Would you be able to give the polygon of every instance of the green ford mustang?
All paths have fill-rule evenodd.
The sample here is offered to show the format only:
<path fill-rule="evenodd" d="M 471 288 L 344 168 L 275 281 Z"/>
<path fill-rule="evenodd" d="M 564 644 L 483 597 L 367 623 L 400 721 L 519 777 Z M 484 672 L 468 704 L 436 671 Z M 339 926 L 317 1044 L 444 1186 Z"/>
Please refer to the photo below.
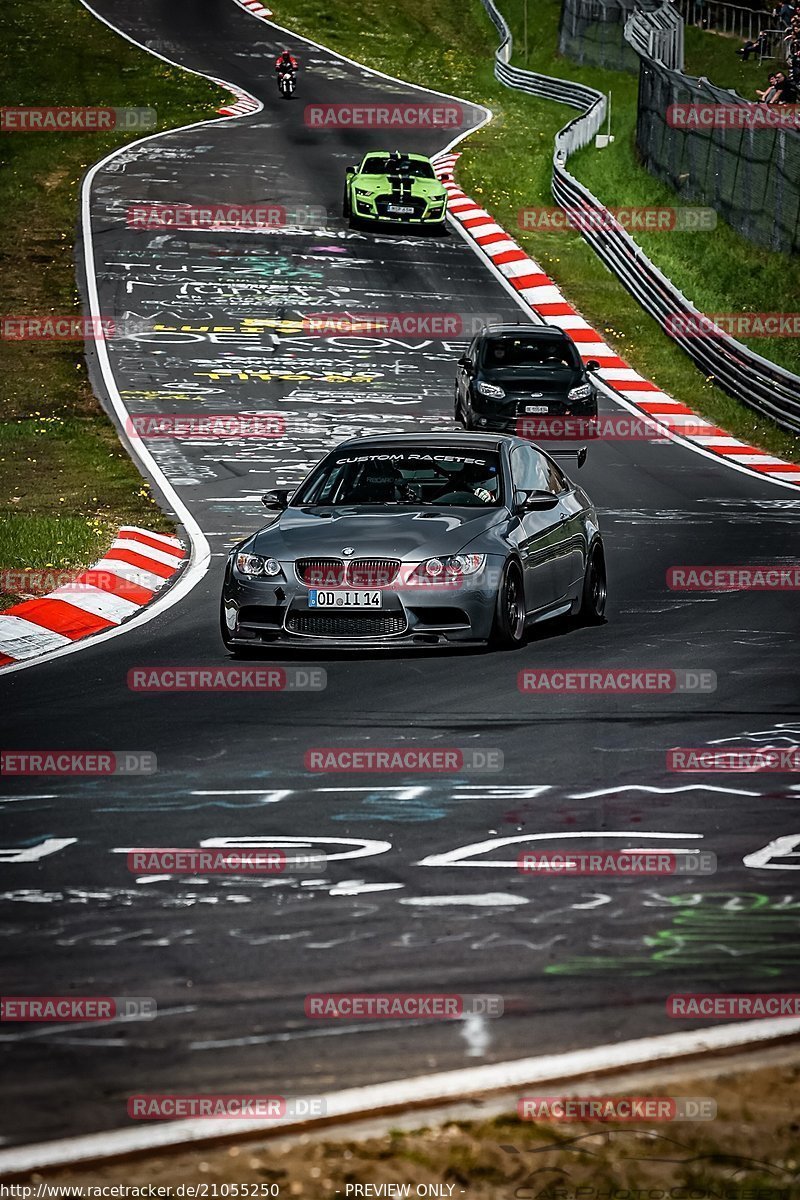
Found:
<path fill-rule="evenodd" d="M 358 220 L 416 224 L 445 228 L 447 197 L 446 189 L 437 179 L 430 159 L 420 154 L 379 151 L 371 151 L 364 156 L 360 165 L 347 167 L 343 203 L 344 216 L 354 221 Z"/>

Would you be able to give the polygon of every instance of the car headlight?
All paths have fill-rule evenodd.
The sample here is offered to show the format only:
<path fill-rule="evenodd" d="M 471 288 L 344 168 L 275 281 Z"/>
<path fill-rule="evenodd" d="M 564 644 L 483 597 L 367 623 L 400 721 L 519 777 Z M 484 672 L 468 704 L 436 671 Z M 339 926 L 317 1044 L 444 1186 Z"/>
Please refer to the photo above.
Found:
<path fill-rule="evenodd" d="M 489 398 L 504 398 L 505 394 L 504 389 L 497 385 L 482 381 L 478 381 L 477 389 L 480 394 Z"/>
<path fill-rule="evenodd" d="M 355 187 L 355 194 L 360 197 L 365 198 L 369 198 L 372 194 L 370 190 L 358 187 Z"/>
<path fill-rule="evenodd" d="M 592 393 L 592 386 L 589 384 L 584 384 L 570 390 L 568 394 L 568 400 L 575 400 L 586 399 L 590 397 Z"/>
<path fill-rule="evenodd" d="M 417 569 L 416 574 L 426 577 L 431 580 L 437 580 L 443 582 L 455 578 L 474 574 L 482 568 L 486 559 L 486 554 L 462 554 L 431 558 L 422 562 Z"/>
<path fill-rule="evenodd" d="M 242 574 L 253 577 L 273 577 L 281 574 L 280 564 L 273 558 L 268 558 L 244 552 L 238 554 L 236 558 L 236 567 Z"/>

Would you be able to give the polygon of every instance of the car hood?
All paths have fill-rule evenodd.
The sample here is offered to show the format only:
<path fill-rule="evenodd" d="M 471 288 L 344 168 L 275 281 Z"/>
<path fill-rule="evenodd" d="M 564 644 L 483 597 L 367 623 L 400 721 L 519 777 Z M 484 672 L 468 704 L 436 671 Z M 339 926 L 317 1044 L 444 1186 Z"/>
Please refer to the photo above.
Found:
<path fill-rule="evenodd" d="M 273 524 L 254 535 L 250 549 L 255 553 L 283 560 L 293 560 L 300 557 L 342 557 L 343 547 L 352 547 L 355 553 L 347 557 L 392 557 L 407 561 L 418 561 L 423 558 L 460 552 L 468 543 L 508 517 L 507 509 L 494 507 L 486 509 L 447 507 L 409 508 L 388 512 L 376 506 L 343 506 L 331 508 L 292 508 L 285 510 Z"/>
<path fill-rule="evenodd" d="M 380 194 L 389 191 L 430 199 L 445 194 L 445 189 L 438 179 L 424 179 L 416 178 L 406 179 L 398 177 L 367 175 L 362 174 L 355 177 L 354 182 L 355 186 L 368 190 L 374 194 Z"/>

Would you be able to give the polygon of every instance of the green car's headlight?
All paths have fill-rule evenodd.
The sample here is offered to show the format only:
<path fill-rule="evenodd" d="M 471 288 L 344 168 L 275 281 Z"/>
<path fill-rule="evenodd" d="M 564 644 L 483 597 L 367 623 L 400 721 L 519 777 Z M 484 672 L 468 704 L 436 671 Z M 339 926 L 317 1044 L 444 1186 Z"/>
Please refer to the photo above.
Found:
<path fill-rule="evenodd" d="M 354 189 L 356 195 L 365 198 L 369 198 L 372 194 L 370 190 L 357 187 Z"/>

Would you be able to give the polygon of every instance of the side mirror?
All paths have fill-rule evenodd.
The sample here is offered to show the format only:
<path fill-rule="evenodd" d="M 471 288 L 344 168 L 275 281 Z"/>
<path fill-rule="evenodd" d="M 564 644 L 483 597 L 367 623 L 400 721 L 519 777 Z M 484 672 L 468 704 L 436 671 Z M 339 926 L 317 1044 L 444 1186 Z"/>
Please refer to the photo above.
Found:
<path fill-rule="evenodd" d="M 515 507 L 518 511 L 524 512 L 549 510 L 555 508 L 559 502 L 558 497 L 552 493 L 541 490 L 535 490 L 529 491 L 517 490 L 514 495 Z"/>
<path fill-rule="evenodd" d="M 353 165 L 346 167 L 346 177 L 357 173 L 357 166 Z"/>
<path fill-rule="evenodd" d="M 458 364 L 468 370 L 471 368 L 471 361 L 465 353 L 464 355 L 460 356 L 458 360 Z"/>
<path fill-rule="evenodd" d="M 288 498 L 289 494 L 287 490 L 267 491 L 262 497 L 262 502 L 266 508 L 270 510 L 283 511 L 288 507 Z"/>
<path fill-rule="evenodd" d="M 592 372 L 596 371 L 600 369 L 600 363 L 596 360 L 589 360 L 586 364 L 586 370 Z"/>

